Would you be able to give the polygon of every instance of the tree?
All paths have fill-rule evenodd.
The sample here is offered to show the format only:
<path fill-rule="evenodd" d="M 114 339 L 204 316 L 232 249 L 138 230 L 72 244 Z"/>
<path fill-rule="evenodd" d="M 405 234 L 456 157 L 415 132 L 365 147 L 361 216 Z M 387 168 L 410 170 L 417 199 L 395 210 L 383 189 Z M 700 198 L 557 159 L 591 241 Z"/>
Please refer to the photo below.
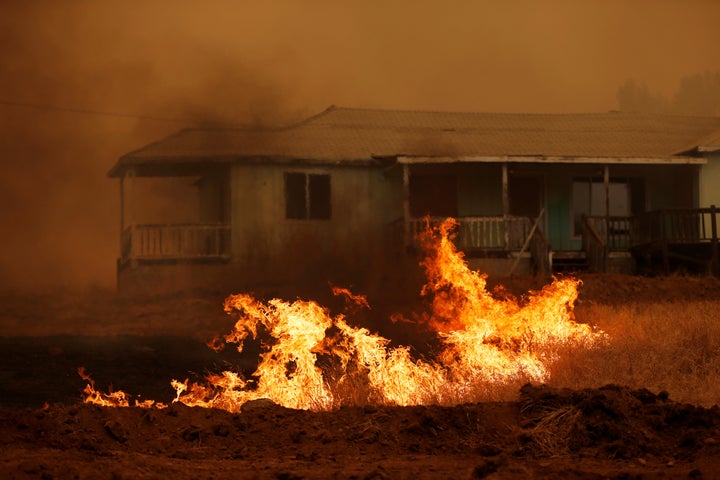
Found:
<path fill-rule="evenodd" d="M 632 79 L 627 80 L 624 84 L 619 87 L 616 96 L 621 111 L 705 116 L 720 115 L 720 71 L 714 72 L 707 71 L 701 74 L 688 75 L 681 78 L 679 88 L 672 96 L 670 101 L 660 93 L 651 93 L 648 87 L 645 83 L 638 84 Z"/>

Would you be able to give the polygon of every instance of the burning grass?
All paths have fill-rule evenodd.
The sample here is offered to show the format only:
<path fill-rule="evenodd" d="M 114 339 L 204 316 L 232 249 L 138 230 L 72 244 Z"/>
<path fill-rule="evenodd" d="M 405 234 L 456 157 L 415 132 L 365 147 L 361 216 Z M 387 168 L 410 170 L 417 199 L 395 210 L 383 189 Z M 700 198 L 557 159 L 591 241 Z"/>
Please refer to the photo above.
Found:
<path fill-rule="evenodd" d="M 238 319 L 231 332 L 213 342 L 215 349 L 232 343 L 239 351 L 252 339 L 261 343 L 260 365 L 251 375 L 229 370 L 208 376 L 204 384 L 173 380 L 177 403 L 236 411 L 247 401 L 266 398 L 285 407 L 320 411 L 360 405 L 454 405 L 470 402 L 516 399 L 521 386 L 528 382 L 573 389 L 594 388 L 609 384 L 669 392 L 675 400 L 708 406 L 718 403 L 720 396 L 720 304 L 717 300 L 599 304 L 584 301 L 576 322 L 574 306 L 581 282 L 572 278 L 555 279 L 541 289 L 516 297 L 503 290 L 488 290 L 486 276 L 470 270 L 452 243 L 453 220 L 428 230 L 422 241 L 427 282 L 422 290 L 427 309 L 399 320 L 434 337 L 433 348 L 422 354 L 410 346 L 392 345 L 391 341 L 353 322 L 353 314 L 371 309 L 366 298 L 336 286 L 332 291 L 347 302 L 347 312 L 335 315 L 315 301 L 260 300 L 247 293 L 227 297 L 224 309 Z M 101 394 L 90 383 L 84 392 L 89 403 L 111 402 L 119 393 Z M 573 413 L 556 411 L 544 421 L 553 422 Z"/>
<path fill-rule="evenodd" d="M 574 321 L 573 304 L 577 296 L 578 280 L 558 278 L 538 292 L 531 292 L 521 301 L 509 295 L 497 299 L 486 289 L 486 276 L 470 270 L 452 242 L 455 220 L 449 219 L 435 227 L 428 227 L 420 242 L 426 255 L 422 263 L 428 279 L 421 293 L 428 299 L 429 310 L 415 315 L 409 322 L 431 330 L 439 339 L 440 349 L 430 357 L 420 358 L 407 346 L 390 346 L 390 341 L 362 327 L 350 325 L 344 314 L 334 316 L 325 308 L 313 301 L 298 300 L 291 302 L 278 299 L 263 302 L 248 294 L 231 295 L 225 302 L 225 311 L 238 317 L 231 333 L 211 343 L 214 349 L 231 342 L 241 352 L 248 337 L 256 338 L 261 330 L 268 334 L 257 369 L 249 379 L 231 371 L 209 376 L 206 385 L 173 380 L 178 402 L 193 406 L 214 407 L 237 412 L 246 401 L 267 398 L 285 407 L 314 410 L 327 410 L 351 404 L 406 405 L 449 405 L 493 399 L 505 389 L 530 381 L 543 382 L 548 379 L 550 367 L 567 348 L 592 348 L 606 340 L 604 333 Z M 369 308 L 368 300 L 345 289 L 335 288 L 335 294 L 344 296 L 354 308 Z M 86 391 L 86 401 L 106 400 L 89 385 Z M 349 391 L 356 392 L 348 398 L 342 394 Z"/>

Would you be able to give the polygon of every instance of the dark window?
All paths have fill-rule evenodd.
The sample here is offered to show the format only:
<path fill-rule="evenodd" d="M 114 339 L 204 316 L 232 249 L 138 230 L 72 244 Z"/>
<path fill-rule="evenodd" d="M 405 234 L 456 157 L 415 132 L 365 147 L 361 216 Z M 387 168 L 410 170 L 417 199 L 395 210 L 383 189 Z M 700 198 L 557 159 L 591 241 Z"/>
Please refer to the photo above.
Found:
<path fill-rule="evenodd" d="M 331 218 L 331 198 L 330 175 L 324 174 L 285 173 L 285 186 L 286 218 L 291 219 L 327 219 Z"/>

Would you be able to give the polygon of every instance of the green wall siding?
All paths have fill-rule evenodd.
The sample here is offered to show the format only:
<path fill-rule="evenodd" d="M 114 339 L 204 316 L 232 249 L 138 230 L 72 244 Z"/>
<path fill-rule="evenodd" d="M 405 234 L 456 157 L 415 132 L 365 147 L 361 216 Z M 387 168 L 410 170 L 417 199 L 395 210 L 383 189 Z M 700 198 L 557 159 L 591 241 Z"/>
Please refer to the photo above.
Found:
<path fill-rule="evenodd" d="M 319 167 L 280 165 L 236 165 L 232 171 L 232 241 L 234 258 L 255 271 L 248 273 L 273 278 L 305 272 L 310 275 L 316 272 L 336 271 L 339 275 L 350 269 L 367 267 L 367 257 L 373 255 L 379 246 L 382 220 L 382 206 L 387 200 L 383 185 L 384 180 L 378 170 L 363 168 Z M 330 174 L 332 215 L 329 220 L 287 219 L 285 209 L 284 172 L 296 172 L 312 174 Z"/>
<path fill-rule="evenodd" d="M 458 165 L 458 212 L 460 216 L 491 216 L 502 215 L 503 211 L 502 198 L 502 170 L 500 165 L 466 165 Z"/>
<path fill-rule="evenodd" d="M 707 164 L 701 166 L 700 170 L 699 187 L 699 199 L 700 207 L 708 207 L 712 205 L 720 207 L 720 152 L 708 155 Z"/>

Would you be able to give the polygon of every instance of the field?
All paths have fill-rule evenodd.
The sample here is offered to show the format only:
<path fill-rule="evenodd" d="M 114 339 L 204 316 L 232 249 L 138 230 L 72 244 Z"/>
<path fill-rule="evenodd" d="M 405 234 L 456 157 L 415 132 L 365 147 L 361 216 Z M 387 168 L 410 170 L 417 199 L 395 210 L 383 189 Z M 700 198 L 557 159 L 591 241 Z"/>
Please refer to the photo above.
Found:
<path fill-rule="evenodd" d="M 3 293 L 0 304 L 0 471 L 10 478 L 356 478 L 717 478 L 720 467 L 720 359 L 720 280 L 688 277 L 649 278 L 614 275 L 584 275 L 575 306 L 575 320 L 605 332 L 607 340 L 598 348 L 558 350 L 545 384 L 527 384 L 522 378 L 486 392 L 480 401 L 451 406 L 388 406 L 359 401 L 325 412 L 288 409 L 262 398 L 243 405 L 241 413 L 174 404 L 163 409 L 101 407 L 82 403 L 85 382 L 76 371 L 83 366 L 99 390 L 124 390 L 136 398 L 170 402 L 175 395 L 170 379 L 202 381 L 205 375 L 227 369 L 250 372 L 257 366 L 260 345 L 250 346 L 241 353 L 228 348 L 217 354 L 204 344 L 215 335 L 227 333 L 235 320 L 221 309 L 226 292 L 129 298 L 106 291 L 19 293 Z M 410 344 L 418 356 L 431 348 L 432 339 L 415 325 L 388 321 L 390 312 L 412 308 L 404 301 L 380 303 L 361 320 L 396 344 Z M 542 287 L 549 279 L 516 277 L 489 281 L 491 286 L 502 283 L 505 293 L 519 296 Z M 317 292 L 320 302 L 332 309 L 339 307 L 333 297 Z"/>

